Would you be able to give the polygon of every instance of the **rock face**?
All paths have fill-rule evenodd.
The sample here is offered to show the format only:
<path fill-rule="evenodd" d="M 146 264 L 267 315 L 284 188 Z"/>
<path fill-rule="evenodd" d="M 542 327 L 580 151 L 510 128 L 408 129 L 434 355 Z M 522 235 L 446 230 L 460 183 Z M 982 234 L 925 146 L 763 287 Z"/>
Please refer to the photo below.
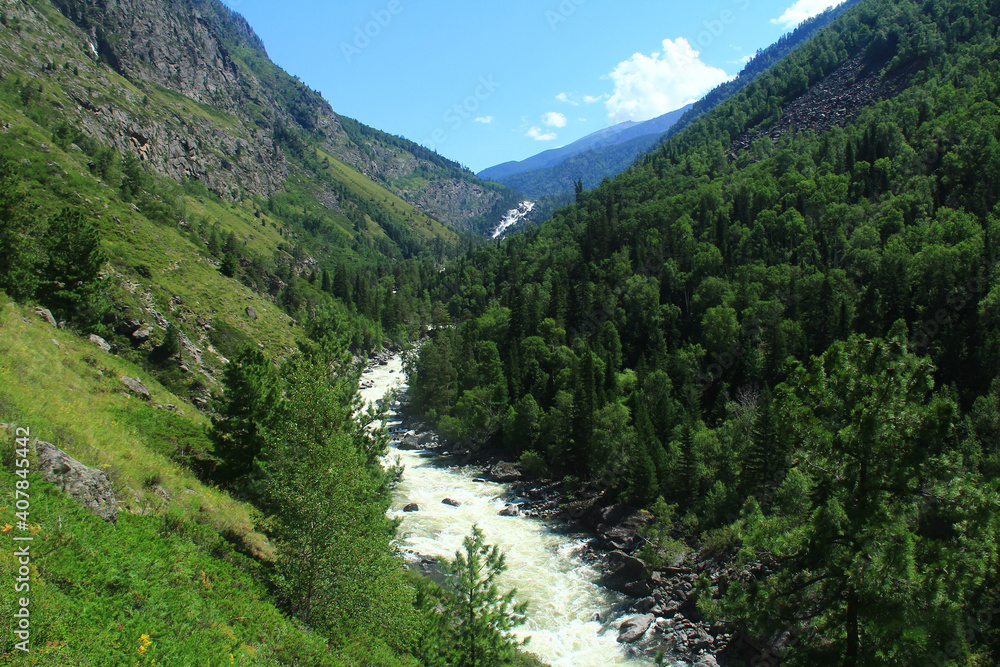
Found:
<path fill-rule="evenodd" d="M 623 643 L 631 643 L 636 641 L 641 638 L 653 623 L 656 618 L 651 614 L 643 614 L 631 618 L 624 621 L 620 626 L 617 641 Z"/>
<path fill-rule="evenodd" d="M 127 376 L 122 376 L 120 379 L 123 384 L 132 392 L 145 400 L 150 400 L 151 396 L 147 387 L 141 383 L 138 379 Z"/>
<path fill-rule="evenodd" d="M 896 73 L 886 78 L 882 77 L 882 67 L 874 67 L 865 62 L 863 53 L 849 59 L 840 67 L 783 108 L 780 119 L 770 127 L 745 133 L 732 141 L 727 152 L 731 159 L 735 159 L 739 152 L 749 150 L 754 141 L 766 137 L 774 142 L 792 130 L 799 131 L 810 129 L 823 131 L 850 123 L 867 107 L 879 101 L 896 95 L 903 89 L 906 71 Z"/>
<path fill-rule="evenodd" d="M 117 502 L 109 479 L 105 472 L 84 465 L 51 443 L 38 441 L 37 445 L 39 468 L 44 478 L 53 483 L 85 507 L 107 521 L 115 523 L 117 515 Z"/>
<path fill-rule="evenodd" d="M 13 52 L 33 55 L 30 70 L 53 78 L 63 71 L 40 57 L 60 44 L 60 62 L 87 72 L 85 77 L 58 77 L 69 104 L 60 105 L 68 122 L 123 153 L 135 155 L 154 171 L 177 181 L 195 179 L 225 199 L 237 199 L 247 192 L 265 198 L 282 188 L 294 161 L 283 151 L 285 128 L 321 137 L 322 149 L 440 221 L 457 228 L 469 228 L 478 216 L 488 215 L 517 194 L 499 185 L 478 180 L 471 172 L 416 144 L 408 145 L 337 115 L 321 95 L 270 62 L 264 45 L 244 18 L 216 0 L 166 0 L 162 2 L 135 2 L 131 0 L 52 0 L 56 7 L 74 24 L 73 31 L 23 6 L 17 11 L 23 30 L 4 32 Z M 210 110 L 204 114 L 180 112 L 184 104 L 154 92 L 158 86 L 186 97 Z M 339 209 L 339 196 L 334 188 L 321 187 L 316 198 L 330 209 Z M 0 55 L 0 71 L 25 70 L 24 62 Z M 98 59 L 134 85 L 123 86 L 102 67 L 92 67 Z M 228 118 L 220 123 L 215 108 Z"/>

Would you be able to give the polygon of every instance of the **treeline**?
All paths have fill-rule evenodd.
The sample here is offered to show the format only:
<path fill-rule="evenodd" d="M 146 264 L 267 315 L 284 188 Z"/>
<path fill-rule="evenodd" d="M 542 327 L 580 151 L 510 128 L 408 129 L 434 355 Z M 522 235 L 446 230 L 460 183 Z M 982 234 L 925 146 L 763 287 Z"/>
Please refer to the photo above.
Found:
<path fill-rule="evenodd" d="M 1000 225 L 995 165 L 1000 164 L 997 2 L 893 2 L 868 0 L 840 17 L 823 33 L 625 173 L 587 194 L 538 229 L 471 254 L 442 273 L 430 296 L 447 303 L 452 328 L 440 328 L 411 366 L 412 399 L 450 440 L 465 446 L 501 445 L 536 472 L 558 474 L 571 494 L 586 485 L 641 507 L 656 503 L 665 522 L 660 532 L 734 559 L 735 574 L 727 590 L 700 590 L 701 610 L 760 638 L 791 636 L 787 664 L 912 665 L 940 658 L 940 664 L 992 664 L 997 658 L 998 628 L 969 620 L 996 607 L 1000 405 L 997 253 Z M 868 109 L 849 127 L 759 141 L 732 162 L 725 153 L 733 137 L 776 121 L 783 105 L 858 52 L 893 71 L 914 67 L 905 93 Z"/>

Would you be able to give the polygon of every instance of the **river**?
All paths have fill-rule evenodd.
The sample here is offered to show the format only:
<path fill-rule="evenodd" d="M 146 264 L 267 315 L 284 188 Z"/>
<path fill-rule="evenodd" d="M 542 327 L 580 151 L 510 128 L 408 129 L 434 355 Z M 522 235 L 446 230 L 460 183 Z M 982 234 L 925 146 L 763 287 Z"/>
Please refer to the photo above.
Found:
<path fill-rule="evenodd" d="M 600 573 L 580 557 L 587 536 L 556 533 L 547 522 L 532 517 L 499 517 L 508 485 L 474 480 L 483 473 L 478 467 L 449 465 L 448 460 L 422 451 L 390 450 L 405 467 L 403 478 L 394 491 L 391 513 L 402 520 L 398 535 L 400 549 L 408 560 L 415 561 L 421 557 L 452 558 L 475 523 L 484 531 L 487 543 L 499 545 L 506 553 L 508 569 L 501 578 L 501 590 L 516 588 L 518 601 L 528 601 L 528 622 L 518 629 L 518 636 L 530 638 L 525 649 L 552 666 L 593 667 L 654 664 L 651 660 L 628 656 L 617 640 L 617 620 L 634 614 L 624 612 L 625 597 L 596 585 Z M 397 354 L 385 365 L 376 366 L 364 372 L 361 399 L 371 404 L 392 389 L 406 389 L 401 357 Z M 409 503 L 419 504 L 419 512 L 402 512 L 402 508 Z M 441 503 L 447 497 L 459 502 L 458 508 Z M 390 413 L 390 426 L 399 422 L 398 414 Z M 588 620 L 597 612 L 606 623 Z"/>

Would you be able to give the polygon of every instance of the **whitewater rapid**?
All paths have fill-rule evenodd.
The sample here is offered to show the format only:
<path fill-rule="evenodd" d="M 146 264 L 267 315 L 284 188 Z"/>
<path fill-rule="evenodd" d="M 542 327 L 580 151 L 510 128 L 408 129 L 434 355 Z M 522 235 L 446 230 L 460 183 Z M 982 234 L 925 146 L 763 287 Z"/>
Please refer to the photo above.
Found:
<path fill-rule="evenodd" d="M 483 529 L 487 543 L 499 545 L 506 553 L 507 569 L 501 580 L 501 589 L 517 588 L 517 601 L 528 601 L 528 622 L 517 630 L 518 636 L 530 638 L 525 648 L 551 666 L 594 667 L 653 664 L 652 660 L 627 655 L 624 646 L 616 641 L 618 621 L 634 614 L 624 612 L 625 598 L 596 584 L 600 573 L 580 557 L 587 536 L 555 533 L 551 525 L 537 518 L 498 516 L 508 485 L 475 480 L 483 474 L 477 467 L 449 465 L 448 460 L 425 451 L 408 451 L 391 448 L 391 456 L 405 466 L 404 476 L 394 491 L 391 514 L 402 520 L 397 537 L 400 550 L 409 561 L 419 561 L 423 557 L 452 559 L 474 524 Z M 364 372 L 360 394 L 365 403 L 373 403 L 391 389 L 406 390 L 401 358 L 397 354 L 385 365 L 376 366 Z M 416 502 L 420 511 L 403 513 L 402 508 Z M 393 412 L 388 423 L 392 426 L 399 423 L 399 416 Z M 459 503 L 457 507 L 441 503 L 447 497 Z M 596 612 L 604 622 L 590 620 Z"/>

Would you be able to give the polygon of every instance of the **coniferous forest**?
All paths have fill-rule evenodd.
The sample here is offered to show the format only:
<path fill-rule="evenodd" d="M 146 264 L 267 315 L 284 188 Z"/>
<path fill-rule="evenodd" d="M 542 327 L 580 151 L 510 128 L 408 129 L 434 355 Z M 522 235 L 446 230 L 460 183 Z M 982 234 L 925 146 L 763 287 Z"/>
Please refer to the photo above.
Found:
<path fill-rule="evenodd" d="M 462 526 L 464 539 L 451 558 L 402 557 L 404 510 L 394 495 L 404 477 L 382 423 L 391 408 L 425 429 L 412 446 L 462 455 L 444 461 L 511 466 L 521 475 L 517 493 L 553 487 L 560 513 L 579 502 L 638 518 L 634 550 L 616 545 L 592 556 L 628 558 L 640 583 L 665 587 L 673 576 L 691 575 L 682 610 L 659 609 L 641 658 L 664 664 L 675 618 L 694 619 L 735 648 L 715 665 L 992 666 L 1000 659 L 1000 0 L 865 0 L 849 3 L 777 42 L 744 78 L 721 85 L 635 165 L 590 191 L 577 174 L 574 203 L 494 243 L 486 239 L 501 217 L 525 198 L 420 145 L 338 114 L 314 91 L 273 64 L 246 20 L 217 0 L 137 3 L 23 0 L 0 7 L 0 432 L 6 434 L 0 465 L 0 582 L 0 663 L 41 665 L 362 665 L 450 667 L 539 664 L 519 633 L 534 611 L 506 584 L 507 556 L 478 525 Z M 377 408 L 360 403 L 361 376 L 398 352 L 403 356 L 410 392 Z M 621 658 L 627 620 L 594 622 Z M 30 608 L 30 652 L 17 647 L 20 609 Z M 6 544 L 31 536 L 30 569 Z M 31 579 L 30 605 L 10 596 L 18 576 Z M 163 53 L 175 54 L 179 65 L 164 75 Z"/>
<path fill-rule="evenodd" d="M 1000 225 L 996 169 L 1000 163 L 996 2 L 937 2 L 867 2 L 836 20 L 830 28 L 616 178 L 604 183 L 536 229 L 472 252 L 448 267 L 430 293 L 449 310 L 413 365 L 414 399 L 448 438 L 473 449 L 495 443 L 529 467 L 559 476 L 568 495 L 589 485 L 636 507 L 657 507 L 670 549 L 647 549 L 647 556 L 667 562 L 684 547 L 731 557 L 734 573 L 724 590 L 700 592 L 700 611 L 762 637 L 792 633 L 787 665 L 994 664 L 996 641 L 997 531 L 1000 403 L 997 260 Z M 851 123 L 823 131 L 791 127 L 774 141 L 769 133 L 785 105 L 851 58 L 901 83 L 903 91 L 866 109 Z"/>

